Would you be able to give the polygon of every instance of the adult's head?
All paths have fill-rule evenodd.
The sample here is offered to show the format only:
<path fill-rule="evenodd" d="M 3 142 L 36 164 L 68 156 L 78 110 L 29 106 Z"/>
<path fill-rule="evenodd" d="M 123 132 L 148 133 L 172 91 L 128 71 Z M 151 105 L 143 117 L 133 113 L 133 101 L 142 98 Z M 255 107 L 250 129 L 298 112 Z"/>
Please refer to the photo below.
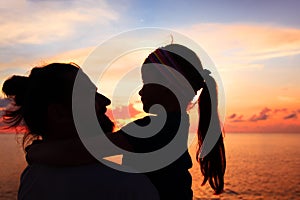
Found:
<path fill-rule="evenodd" d="M 65 139 L 67 138 L 78 137 L 74 123 L 72 112 L 72 95 L 73 87 L 77 73 L 80 69 L 76 64 L 54 63 L 42 67 L 36 67 L 32 69 L 29 76 L 17 76 L 15 75 L 5 81 L 2 90 L 5 95 L 13 99 L 14 106 L 6 111 L 4 115 L 4 119 L 10 126 L 14 127 L 19 126 L 21 122 L 28 128 L 24 136 L 23 143 L 24 148 L 28 143 L 36 139 L 50 140 Z M 110 100 L 98 93 L 96 93 L 97 89 L 87 76 L 86 81 L 90 82 L 88 90 L 93 90 L 95 93 L 96 104 L 95 108 L 101 125 L 105 131 L 112 131 L 113 123 L 105 116 L 106 106 L 110 104 Z"/>
<path fill-rule="evenodd" d="M 220 124 L 218 113 L 218 109 L 217 86 L 215 81 L 208 70 L 203 69 L 201 62 L 197 55 L 190 49 L 182 45 L 176 44 L 171 44 L 157 49 L 146 58 L 142 67 L 142 77 L 144 85 L 139 93 L 142 101 L 145 112 L 150 112 L 151 106 L 158 104 L 162 105 L 167 112 L 178 112 L 187 109 L 189 104 L 198 91 L 202 91 L 198 100 L 199 110 L 198 144 L 197 159 L 200 164 L 202 173 L 204 177 L 203 185 L 208 181 L 216 193 L 221 193 L 224 186 L 224 176 L 226 164 L 225 153 L 221 128 L 215 133 L 219 139 L 209 154 L 202 158 L 200 156 L 200 148 L 208 131 L 209 126 L 211 119 Z M 180 99 L 176 98 L 180 95 Z"/>

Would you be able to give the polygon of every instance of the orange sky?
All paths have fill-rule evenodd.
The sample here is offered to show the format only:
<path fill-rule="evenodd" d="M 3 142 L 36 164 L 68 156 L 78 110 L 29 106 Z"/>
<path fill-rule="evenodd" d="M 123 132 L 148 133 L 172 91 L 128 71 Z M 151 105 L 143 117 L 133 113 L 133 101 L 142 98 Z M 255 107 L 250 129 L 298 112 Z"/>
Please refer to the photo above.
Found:
<path fill-rule="evenodd" d="M 171 29 L 195 41 L 207 54 L 213 62 L 221 78 L 220 87 L 225 93 L 225 98 L 221 98 L 221 115 L 225 117 L 225 127 L 227 132 L 300 132 L 300 78 L 300 30 L 299 23 L 292 16 L 297 6 L 273 4 L 262 2 L 259 7 L 245 9 L 241 3 L 237 2 L 230 5 L 231 11 L 218 6 L 220 13 L 213 12 L 218 5 L 213 2 L 195 6 L 190 5 L 189 10 L 182 11 L 181 15 L 175 15 L 167 8 L 180 5 L 163 5 L 155 10 L 155 17 L 141 11 L 144 3 L 123 5 L 101 1 L 94 4 L 85 4 L 80 1 L 75 1 L 68 6 L 58 1 L 53 2 L 25 1 L 12 0 L 5 4 L 0 2 L 1 11 L 0 16 L 2 20 L 0 24 L 1 30 L 9 30 L 9 34 L 5 31 L 0 33 L 1 60 L 0 65 L 0 87 L 6 78 L 14 74 L 26 75 L 32 67 L 54 62 L 75 62 L 88 71 L 101 92 L 113 100 L 110 109 L 118 110 L 122 113 L 129 105 L 133 118 L 142 110 L 137 93 L 142 84 L 139 72 L 139 68 L 147 55 L 152 51 L 148 48 L 139 49 L 117 57 L 104 74 L 100 74 L 95 67 L 93 72 L 85 68 L 84 63 L 90 54 L 103 42 L 122 32 L 135 28 L 150 27 L 159 27 Z M 120 46 L 144 42 L 132 37 L 117 42 L 111 49 L 112 55 Z M 170 34 L 156 36 L 155 47 L 166 45 L 171 41 Z M 99 56 L 93 62 L 94 66 L 100 65 L 106 62 L 106 58 Z M 113 93 L 123 79 L 122 86 L 132 89 Z M 118 123 L 124 124 L 129 116 L 124 115 L 118 119 Z M 181 41 L 178 37 L 173 37 L 174 43 Z M 0 109 L 4 107 L 2 98 L 0 100 Z M 212 67 L 204 65 L 205 69 Z M 197 55 L 202 59 L 204 55 Z M 284 12 L 285 7 L 289 9 Z M 194 113 L 192 118 L 196 119 Z"/>

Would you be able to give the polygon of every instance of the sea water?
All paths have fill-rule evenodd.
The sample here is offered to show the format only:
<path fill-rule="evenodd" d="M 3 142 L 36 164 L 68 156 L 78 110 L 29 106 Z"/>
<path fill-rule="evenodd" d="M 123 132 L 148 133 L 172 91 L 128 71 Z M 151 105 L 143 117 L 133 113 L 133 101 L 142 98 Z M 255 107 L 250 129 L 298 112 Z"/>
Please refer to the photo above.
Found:
<path fill-rule="evenodd" d="M 199 166 L 193 159 L 193 167 L 190 171 L 193 178 L 193 183 L 194 199 L 289 199 L 300 199 L 300 134 L 272 134 L 268 133 L 262 134 L 249 133 L 247 134 L 227 133 L 225 137 L 225 145 L 226 149 L 227 165 L 225 177 L 225 189 L 223 194 L 219 195 L 214 194 L 208 183 L 204 187 L 200 186 L 203 178 L 200 173 Z M 0 200 L 7 200 L 16 199 L 20 175 L 26 164 L 23 151 L 20 144 L 17 143 L 16 136 L 12 134 L 0 134 Z M 194 159 L 195 156 L 196 145 L 192 144 L 189 150 Z"/>

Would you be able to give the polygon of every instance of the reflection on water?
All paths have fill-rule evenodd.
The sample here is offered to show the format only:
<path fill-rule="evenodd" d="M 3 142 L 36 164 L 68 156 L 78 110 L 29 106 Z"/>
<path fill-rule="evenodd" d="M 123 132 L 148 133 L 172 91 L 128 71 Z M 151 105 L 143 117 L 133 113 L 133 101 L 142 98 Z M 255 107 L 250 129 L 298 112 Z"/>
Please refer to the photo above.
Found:
<path fill-rule="evenodd" d="M 201 199 L 210 199 L 214 198 L 225 199 L 300 199 L 300 172 L 299 168 L 300 160 L 300 134 L 226 134 L 225 143 L 227 158 L 227 168 L 225 178 L 225 192 L 220 196 L 212 195 L 212 191 L 207 184 L 204 188 L 200 186 L 202 178 L 200 178 L 200 173 L 195 164 L 191 171 L 193 175 L 193 189 L 196 197 L 201 197 Z"/>
<path fill-rule="evenodd" d="M 227 169 L 225 179 L 225 192 L 221 195 L 214 195 L 208 184 L 203 187 L 200 186 L 202 179 L 198 165 L 195 161 L 191 172 L 193 176 L 193 187 L 195 199 L 292 199 L 300 199 L 300 170 L 298 169 L 300 164 L 300 134 L 226 134 L 225 142 L 227 157 Z M 7 200 L 16 199 L 19 177 L 26 164 L 24 160 L 24 155 L 21 146 L 16 141 L 15 135 L 0 134 L 0 200 Z M 189 148 L 193 158 L 195 158 L 194 152 L 196 147 L 193 145 Z"/>
<path fill-rule="evenodd" d="M 16 196 L 19 183 L 19 177 L 22 171 L 26 165 L 23 151 L 21 145 L 17 143 L 16 135 L 12 134 L 0 134 L 0 200 L 9 200 L 16 199 Z"/>

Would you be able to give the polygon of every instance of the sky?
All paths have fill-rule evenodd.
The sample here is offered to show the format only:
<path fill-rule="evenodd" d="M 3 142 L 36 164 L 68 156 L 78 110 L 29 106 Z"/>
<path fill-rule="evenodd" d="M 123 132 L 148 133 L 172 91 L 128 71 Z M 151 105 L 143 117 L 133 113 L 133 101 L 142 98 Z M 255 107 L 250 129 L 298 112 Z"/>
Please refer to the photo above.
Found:
<path fill-rule="evenodd" d="M 213 62 L 222 80 L 222 87 L 225 93 L 225 99 L 220 99 L 225 103 L 224 122 L 225 132 L 289 132 L 300 133 L 300 80 L 298 76 L 300 72 L 300 21 L 299 13 L 300 1 L 294 0 L 281 1 L 277 0 L 248 0 L 240 1 L 236 0 L 218 1 L 187 0 L 183 1 L 169 0 L 162 1 L 114 0 L 110 1 L 100 0 L 10 0 L 11 1 L 0 1 L 0 87 L 5 79 L 14 74 L 27 75 L 32 67 L 44 65 L 53 62 L 75 62 L 83 67 L 87 58 L 100 44 L 121 33 L 135 29 L 147 27 L 156 27 L 175 31 L 191 39 L 204 49 Z M 111 98 L 113 97 L 112 86 L 120 80 L 119 74 L 140 66 L 151 49 L 138 50 L 119 57 L 111 64 L 115 66 L 100 82 L 96 82 L 100 92 Z M 126 113 L 130 112 L 130 117 L 135 118 L 142 116 L 137 87 L 131 94 L 129 102 L 124 100 L 121 96 L 113 98 L 113 104 L 109 109 L 121 113 L 118 122 L 122 126 L 126 121 Z M 171 41 L 170 36 L 162 34 L 157 41 L 157 45 L 166 44 Z M 128 76 L 128 84 L 135 82 L 141 87 L 140 76 Z M 125 39 L 116 44 L 115 48 L 139 41 Z M 7 104 L 7 100 L 0 98 L 0 112 Z M 195 112 L 191 111 L 192 119 L 196 118 Z M 104 62 L 105 58 L 99 57 L 98 62 Z M 174 37 L 174 44 L 179 39 Z"/>

